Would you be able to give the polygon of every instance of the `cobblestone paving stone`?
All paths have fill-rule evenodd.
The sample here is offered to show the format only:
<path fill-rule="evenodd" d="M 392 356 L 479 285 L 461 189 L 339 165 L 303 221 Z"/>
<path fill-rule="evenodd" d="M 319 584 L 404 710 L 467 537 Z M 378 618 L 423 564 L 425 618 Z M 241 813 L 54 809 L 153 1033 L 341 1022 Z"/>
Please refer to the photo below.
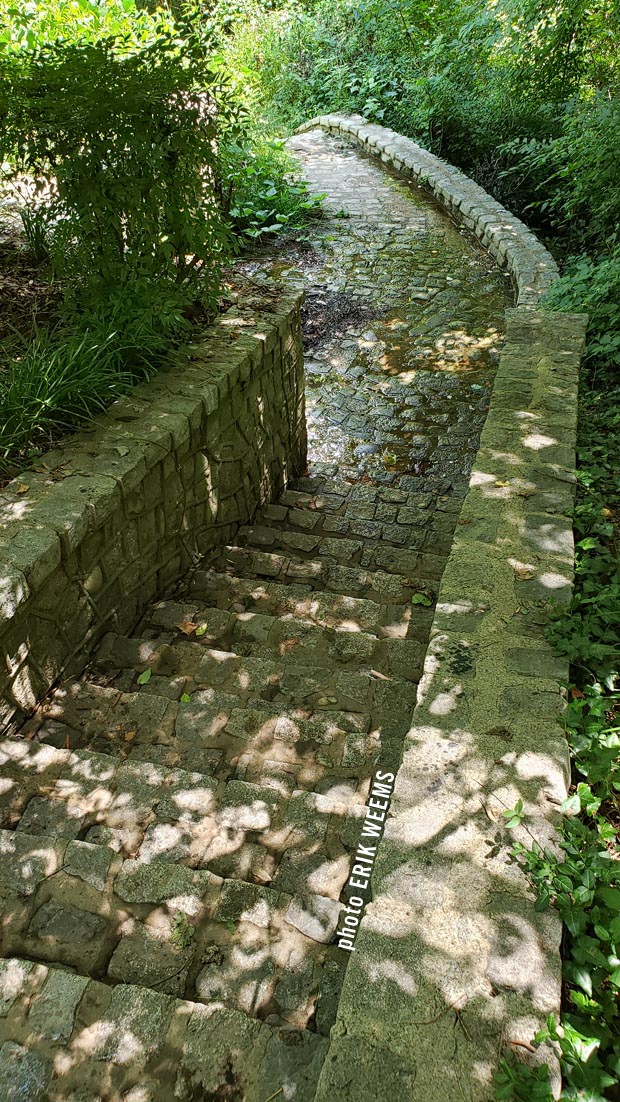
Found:
<path fill-rule="evenodd" d="M 436 594 L 486 412 L 508 291 L 500 271 L 425 196 L 341 142 L 316 131 L 290 142 L 315 190 L 326 193 L 326 219 L 316 224 L 305 249 L 283 250 L 275 267 L 258 258 L 239 266 L 256 281 L 283 277 L 307 285 L 309 472 L 172 593 L 149 608 L 132 637 L 108 634 L 86 675 L 60 686 L 17 738 L 0 746 L 4 780 L 0 796 L 0 891 L 3 913 L 0 971 L 0 1097 L 9 1100 L 164 1102 L 201 1098 L 263 1102 L 272 1095 L 303 1102 L 313 1097 L 347 959 L 335 944 L 339 905 L 374 769 L 396 770 L 415 700 Z"/>

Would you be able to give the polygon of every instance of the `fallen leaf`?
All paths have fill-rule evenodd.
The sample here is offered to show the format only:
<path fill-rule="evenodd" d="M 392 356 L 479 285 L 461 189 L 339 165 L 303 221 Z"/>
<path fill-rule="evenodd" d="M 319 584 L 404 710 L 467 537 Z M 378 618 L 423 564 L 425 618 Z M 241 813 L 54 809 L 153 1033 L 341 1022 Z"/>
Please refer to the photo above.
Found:
<path fill-rule="evenodd" d="M 524 566 L 513 566 L 513 572 L 518 580 L 529 580 L 534 578 L 535 574 L 533 570 L 528 567 Z"/>
<path fill-rule="evenodd" d="M 498 823 L 498 818 L 488 806 L 484 801 L 481 805 L 487 817 L 492 823 Z"/>
<path fill-rule="evenodd" d="M 497 480 L 494 483 L 495 487 L 501 488 L 505 488 L 510 486 L 510 483 L 505 481 Z"/>
<path fill-rule="evenodd" d="M 176 625 L 176 626 L 180 631 L 187 635 L 190 635 L 196 631 L 197 625 L 195 622 L 189 621 L 183 621 Z"/>
<path fill-rule="evenodd" d="M 206 623 L 199 625 L 196 629 L 195 634 L 197 637 L 201 637 L 205 635 L 208 629 L 207 624 Z"/>
<path fill-rule="evenodd" d="M 27 484 L 19 483 L 17 489 L 17 493 L 22 494 L 28 493 L 30 488 Z"/>
<path fill-rule="evenodd" d="M 124 737 L 124 741 L 128 742 L 133 741 L 136 737 L 137 732 L 135 731 L 129 731 L 125 733 Z"/>
<path fill-rule="evenodd" d="M 140 685 L 145 685 L 150 681 L 152 674 L 152 669 L 149 667 L 140 674 L 137 679 L 137 683 Z"/>

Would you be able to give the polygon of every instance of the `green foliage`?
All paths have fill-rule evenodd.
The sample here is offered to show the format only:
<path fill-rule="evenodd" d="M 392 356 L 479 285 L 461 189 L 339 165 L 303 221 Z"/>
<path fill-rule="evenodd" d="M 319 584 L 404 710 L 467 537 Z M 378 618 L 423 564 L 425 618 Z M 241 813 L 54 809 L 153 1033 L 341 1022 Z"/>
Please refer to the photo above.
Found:
<path fill-rule="evenodd" d="M 585 241 L 592 249 L 605 248 L 616 239 L 620 214 L 620 175 L 617 170 L 620 154 L 620 99 L 597 89 L 572 98 L 557 116 L 558 126 L 555 134 L 530 137 L 501 144 L 501 151 L 512 164 L 505 174 L 530 190 L 530 211 L 537 217 L 546 219 L 556 234 L 561 235 L 568 248 Z"/>
<path fill-rule="evenodd" d="M 413 137 L 466 170 L 520 214 L 574 242 L 602 240 L 619 217 L 618 152 L 618 58 L 620 54 L 620 10 L 614 0 L 501 0 L 496 5 L 480 0 L 319 0 L 308 6 L 292 0 L 271 11 L 245 0 L 243 16 L 231 21 L 222 51 L 232 69 L 243 72 L 244 87 L 255 110 L 269 117 L 276 131 L 328 110 L 357 111 Z"/>
<path fill-rule="evenodd" d="M 232 82 L 213 52 L 222 25 L 197 10 L 182 10 L 175 20 L 166 9 L 151 15 L 130 0 L 30 0 L 19 10 L 0 0 L 7 19 L 0 45 L 0 139 L 5 178 L 21 194 L 24 235 L 33 259 L 47 263 L 64 290 L 64 330 L 43 337 L 7 366 L 0 383 L 0 463 L 4 472 L 65 430 L 108 403 L 156 366 L 189 324 L 188 318 L 210 317 L 216 309 L 222 264 L 243 240 L 299 224 L 319 206 L 300 179 L 286 179 L 291 165 L 280 144 L 256 136 L 240 103 L 240 76 Z"/>
<path fill-rule="evenodd" d="M 196 931 L 194 926 L 190 921 L 186 913 L 180 911 L 175 914 L 173 919 L 170 940 L 174 947 L 180 950 L 186 949 L 190 947 L 195 936 Z"/>
<path fill-rule="evenodd" d="M 496 1102 L 553 1102 L 553 1098 L 548 1069 L 545 1065 L 541 1065 L 533 1067 L 522 1063 L 511 1063 L 506 1060 L 502 1060 L 495 1078 Z"/>
<path fill-rule="evenodd" d="M 413 594 L 411 598 L 411 604 L 413 605 L 432 606 L 433 600 L 431 596 L 425 591 L 420 591 Z"/>
<path fill-rule="evenodd" d="M 306 183 L 295 174 L 293 162 L 284 149 L 282 141 L 257 137 L 251 142 L 238 140 L 227 144 L 223 151 L 221 204 L 233 233 L 240 239 L 255 239 L 265 234 L 280 233 L 286 229 L 303 224 L 312 214 L 319 212 L 323 196 L 311 196 Z"/>
<path fill-rule="evenodd" d="M 548 292 L 544 304 L 546 308 L 572 312 L 586 311 L 589 315 L 588 336 L 584 360 L 597 365 L 597 369 L 607 371 L 612 368 L 620 368 L 620 244 L 606 256 L 592 257 L 585 255 L 573 258 L 568 262 L 564 274 Z M 601 426 L 604 435 L 617 432 L 619 425 L 613 418 Z M 620 113 L 618 119 L 618 139 L 620 144 Z M 620 146 L 617 159 L 620 164 Z M 609 408 L 610 402 L 606 398 L 605 403 Z M 620 211 L 620 196 L 617 207 Z"/>
<path fill-rule="evenodd" d="M 154 370 L 162 353 L 160 335 L 151 331 L 145 323 L 136 322 L 132 329 L 110 330 L 108 325 L 96 325 L 58 335 L 40 337 L 21 356 L 10 361 L 0 376 L 0 472 L 10 471 L 17 460 L 31 458 L 46 447 L 58 432 L 68 431 L 124 393 L 137 381 Z"/>
<path fill-rule="evenodd" d="M 174 289 L 181 308 L 196 297 L 212 308 L 219 284 L 219 262 L 229 242 L 226 228 L 213 198 L 218 169 L 215 149 L 218 132 L 234 125 L 233 111 L 222 84 L 210 67 L 205 43 L 193 24 L 158 35 L 154 41 L 125 54 L 122 41 L 107 39 L 92 43 L 57 43 L 23 57 L 19 54 L 5 56 L 3 94 L 6 117 L 4 138 L 17 170 L 37 177 L 38 183 L 30 219 L 33 225 L 46 228 L 46 245 L 56 273 L 71 283 L 81 305 L 103 299 L 114 287 L 131 295 L 136 284 L 158 285 L 168 299 Z"/>
<path fill-rule="evenodd" d="M 0 0 L 0 49 L 16 51 L 33 50 L 60 40 L 75 42 L 95 42 L 105 37 L 120 36 L 129 44 L 146 40 L 171 21 L 165 10 L 159 9 L 153 16 L 133 0 L 43 0 Z"/>

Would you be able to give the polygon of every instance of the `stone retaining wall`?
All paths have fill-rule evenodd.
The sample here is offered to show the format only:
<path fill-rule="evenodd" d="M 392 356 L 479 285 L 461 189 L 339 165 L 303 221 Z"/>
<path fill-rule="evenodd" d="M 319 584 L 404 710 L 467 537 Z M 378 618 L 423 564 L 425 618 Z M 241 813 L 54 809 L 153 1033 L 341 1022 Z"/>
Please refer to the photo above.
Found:
<path fill-rule="evenodd" d="M 458 221 L 474 232 L 500 266 L 507 268 L 515 282 L 518 306 L 536 306 L 542 296 L 558 276 L 558 269 L 552 256 L 525 224 L 504 208 L 477 184 L 458 170 L 409 139 L 380 125 L 370 124 L 362 116 L 330 114 L 309 121 L 299 128 L 300 133 L 319 126 L 333 133 L 339 133 L 361 145 L 429 191 Z"/>
<path fill-rule="evenodd" d="M 19 476 L 0 493 L 0 648 L 2 653 L 0 723 L 2 727 L 29 714 L 61 673 L 82 667 L 105 630 L 129 631 L 150 599 L 172 585 L 198 556 L 231 539 L 239 525 L 248 521 L 260 503 L 272 501 L 305 464 L 306 439 L 299 293 L 290 291 L 275 304 L 230 309 L 176 366 L 137 388 L 64 446 L 44 456 L 38 467 Z"/>
<path fill-rule="evenodd" d="M 556 1095 L 560 1086 L 556 1054 L 547 1048 L 528 1054 L 531 1038 L 550 1013 L 559 1013 L 561 988 L 560 921 L 555 911 L 535 912 L 535 896 L 509 854 L 514 840 L 554 845 L 557 811 L 568 790 L 569 758 L 562 723 L 569 664 L 555 656 L 545 637 L 550 604 L 570 600 L 573 565 L 572 528 L 578 377 L 587 319 L 584 315 L 544 314 L 535 305 L 558 273 L 551 257 L 530 232 L 471 181 L 408 140 L 358 118 L 329 116 L 307 123 L 349 136 L 425 185 L 510 269 L 518 289 L 518 308 L 508 311 L 506 336 L 486 422 L 450 557 L 442 580 L 423 677 L 372 878 L 373 899 L 362 922 L 347 969 L 339 1011 L 314 1102 L 351 1101 L 372 1097 L 377 1102 L 494 1102 L 493 1078 L 501 1059 L 510 1053 L 549 1064 Z M 507 832 L 502 814 L 522 799 L 526 818 L 520 830 Z"/>

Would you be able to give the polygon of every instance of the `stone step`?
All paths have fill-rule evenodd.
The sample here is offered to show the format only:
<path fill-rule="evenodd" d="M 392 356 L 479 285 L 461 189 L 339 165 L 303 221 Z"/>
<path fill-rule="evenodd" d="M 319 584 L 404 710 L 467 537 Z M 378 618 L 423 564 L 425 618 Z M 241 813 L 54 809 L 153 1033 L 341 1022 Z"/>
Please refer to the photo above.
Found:
<path fill-rule="evenodd" d="M 380 510 L 379 519 L 394 520 L 393 516 L 386 513 L 384 518 L 381 513 L 382 508 L 409 508 L 426 509 L 434 505 L 441 509 L 450 507 L 450 499 L 447 494 L 442 498 L 424 488 L 422 479 L 404 475 L 393 485 L 385 485 L 369 482 L 321 477 L 314 478 L 301 478 L 281 495 L 278 504 L 288 508 L 305 508 L 333 513 L 347 506 L 364 507 L 374 505 Z"/>
<path fill-rule="evenodd" d="M 188 588 L 196 586 L 196 595 L 200 594 L 203 574 L 213 572 L 226 573 L 249 580 L 269 579 L 296 589 L 301 583 L 314 591 L 320 590 L 382 603 L 387 601 L 398 604 L 410 602 L 412 595 L 422 589 L 435 596 L 444 565 L 444 557 L 428 554 L 418 556 L 417 567 L 413 572 L 405 570 L 401 573 L 383 568 L 373 569 L 353 564 L 344 564 L 329 559 L 303 558 L 294 552 L 268 551 L 237 545 L 227 545 L 212 553 L 208 558 L 206 569 L 198 569 L 188 583 Z M 398 555 L 401 549 L 384 548 L 385 552 L 394 551 Z M 406 551 L 408 557 L 414 553 Z"/>
<path fill-rule="evenodd" d="M 244 708 L 236 695 L 210 690 L 187 702 L 176 702 L 149 692 L 126 693 L 88 681 L 75 681 L 61 684 L 22 732 L 23 737 L 64 750 L 87 750 L 95 754 L 108 754 L 120 761 L 147 762 L 166 769 L 179 768 L 224 782 L 233 779 L 261 782 L 285 794 L 295 789 L 314 788 L 319 767 L 336 784 L 334 778 L 354 776 L 364 766 L 372 766 L 377 749 L 377 736 L 371 735 L 371 717 L 357 712 L 337 711 L 328 703 L 319 708 L 285 706 L 257 700 Z"/>
<path fill-rule="evenodd" d="M 324 511 L 313 504 L 314 500 L 305 506 L 288 507 L 282 504 L 265 506 L 255 515 L 253 526 L 284 529 L 294 533 L 322 537 L 340 536 L 353 539 L 378 540 L 385 544 L 431 552 L 436 554 L 447 555 L 451 549 L 457 517 L 453 512 L 444 512 L 440 507 L 431 505 L 432 495 L 413 495 L 401 494 L 402 499 L 408 504 L 391 504 L 361 500 L 345 501 L 339 510 Z"/>
<path fill-rule="evenodd" d="M 169 698 L 190 697 L 193 703 L 202 703 L 212 689 L 238 697 L 240 702 L 269 701 L 282 706 L 303 704 L 314 709 L 329 706 L 339 711 L 357 711 L 372 712 L 374 687 L 377 679 L 419 681 L 424 655 L 423 645 L 415 639 L 388 638 L 380 640 L 362 633 L 335 633 L 331 638 L 319 637 L 317 628 L 312 639 L 321 648 L 317 657 L 297 646 L 296 625 L 275 621 L 274 632 L 278 643 L 271 649 L 258 642 L 256 653 L 251 642 L 245 648 L 249 654 L 215 648 L 186 640 L 179 642 L 141 637 L 127 637 L 110 633 L 104 637 L 100 650 L 92 665 L 93 679 L 101 678 L 121 691 L 139 691 L 148 695 L 152 693 Z M 149 680 L 141 685 L 139 678 L 146 674 Z"/>
<path fill-rule="evenodd" d="M 226 782 L 201 774 L 133 758 L 124 760 L 88 751 L 61 750 L 40 742 L 5 740 L 0 745 L 4 784 L 0 806 L 0 827 L 20 837 L 37 837 L 39 846 L 71 841 L 84 842 L 144 863 L 157 861 L 268 884 L 279 879 L 283 862 L 285 871 L 290 866 L 293 851 L 300 868 L 287 874 L 288 891 L 306 891 L 308 887 L 303 878 L 303 859 L 312 857 L 320 843 L 323 856 L 339 859 L 347 855 L 340 835 L 352 828 L 348 820 L 356 818 L 368 791 L 368 768 L 362 772 L 359 765 L 316 779 L 317 791 L 296 788 L 294 769 L 287 783 L 278 784 L 278 777 L 269 778 L 274 783 L 258 783 L 237 779 Z M 346 744 L 347 734 L 334 726 L 330 735 L 323 726 L 318 733 L 329 747 L 328 737 Z M 329 881 L 320 893 L 315 882 L 314 892 L 331 896 L 335 892 Z M 279 762 L 281 777 L 287 777 L 285 752 Z M 253 717 L 257 740 L 261 738 L 260 717 Z M 288 730 L 294 739 L 297 730 L 291 720 Z M 359 742 L 364 733 L 347 732 Z M 251 715 L 244 721 L 252 731 Z M 294 745 L 281 738 L 284 748 Z"/>
<path fill-rule="evenodd" d="M 375 574 L 375 583 L 386 589 L 382 600 L 353 597 L 343 594 L 314 589 L 310 585 L 286 584 L 266 578 L 246 578 L 207 569 L 195 571 L 188 588 L 196 599 L 201 598 L 210 606 L 235 609 L 246 612 L 266 612 L 288 622 L 299 621 L 338 631 L 372 633 L 381 638 L 414 638 L 426 644 L 433 617 L 434 590 L 432 585 L 418 587 L 428 594 L 429 605 L 412 603 L 413 589 L 401 586 L 397 576 L 384 574 L 379 582 Z M 179 602 L 179 607 L 190 607 L 188 603 Z M 403 592 L 407 592 L 407 601 L 402 600 Z M 352 574 L 344 568 L 333 568 Z M 205 638 L 210 638 L 208 629 Z"/>
<path fill-rule="evenodd" d="M 238 643 L 259 642 L 278 648 L 282 640 L 290 635 L 291 629 L 309 642 L 315 640 L 362 635 L 377 642 L 382 635 L 405 637 L 412 607 L 404 605 L 387 609 L 372 603 L 343 598 L 334 600 L 333 596 L 317 593 L 305 601 L 297 595 L 290 597 L 285 586 L 278 587 L 281 593 L 267 592 L 261 584 L 236 579 L 237 585 L 212 591 L 211 601 L 229 606 L 222 608 L 197 599 L 193 601 L 163 601 L 151 606 L 146 612 L 137 631 L 144 636 L 151 633 L 161 638 L 182 640 L 187 638 L 205 645 L 216 643 L 221 647 L 234 649 Z M 224 587 L 226 576 L 219 575 L 214 581 Z M 384 631 L 378 621 L 385 618 L 390 621 Z"/>
<path fill-rule="evenodd" d="M 391 620 L 382 628 L 376 628 L 377 634 L 362 630 L 353 616 L 360 613 L 359 604 L 353 610 L 346 601 L 352 619 L 339 621 L 338 627 L 321 626 L 293 611 L 274 616 L 262 611 L 227 612 L 203 606 L 202 613 L 196 606 L 174 602 L 161 602 L 145 615 L 139 636 L 133 639 L 137 651 L 142 640 L 152 641 L 158 648 L 198 639 L 206 652 L 211 642 L 217 643 L 220 651 L 229 651 L 231 655 L 281 661 L 286 665 L 308 665 L 333 669 L 334 664 L 345 667 L 375 668 L 386 673 L 419 680 L 424 647 L 413 637 L 406 638 L 412 607 L 392 606 L 385 608 L 385 619 Z M 319 599 L 305 602 L 307 607 L 319 612 L 322 603 Z M 178 620 L 178 615 L 184 611 L 192 616 L 191 620 Z M 289 605 L 298 609 L 301 602 L 296 598 Z M 362 608 L 361 616 L 365 623 L 370 619 Z M 127 644 L 116 643 L 124 651 Z"/>
<path fill-rule="evenodd" d="M 440 501 L 430 493 L 409 493 L 391 488 L 362 484 L 334 483 L 323 491 L 313 494 L 291 490 L 284 493 L 277 504 L 266 505 L 255 515 L 254 526 L 286 528 L 314 536 L 328 536 L 336 534 L 357 539 L 380 539 L 384 542 L 421 549 L 429 539 L 430 534 L 451 533 L 454 527 L 454 516 L 442 514 Z"/>
<path fill-rule="evenodd" d="M 262 1102 L 281 1095 L 282 1083 L 286 1083 L 287 1096 L 298 1102 L 312 1102 L 328 1045 L 328 1033 L 335 1015 L 334 982 L 342 970 L 342 963 L 330 960 L 324 969 L 329 982 L 309 997 L 316 1008 L 315 1031 L 258 1019 L 240 1010 L 229 1009 L 223 999 L 209 1005 L 135 983 L 111 984 L 16 955 L 0 960 L 1 1047 L 0 1052 L 0 1080 L 4 1102 L 62 1102 L 66 1100 L 144 1102 L 187 1102 L 191 1099 L 242 1099 L 246 1102 Z M 269 987 L 269 974 L 261 983 L 259 959 L 248 954 L 231 969 L 239 986 L 245 981 L 247 1001 Z M 292 962 L 292 981 L 280 988 L 282 1001 L 292 1003 L 296 983 L 301 995 L 310 988 L 311 965 L 302 957 Z M 182 968 L 184 951 L 168 947 L 170 966 Z"/>
<path fill-rule="evenodd" d="M 329 948 L 341 913 L 337 899 L 348 875 L 353 834 L 358 831 L 368 784 L 334 779 L 319 792 L 295 790 L 283 796 L 276 789 L 235 780 L 226 784 L 195 774 L 137 761 L 116 761 L 108 755 L 60 750 L 41 744 L 6 739 L 0 746 L 3 779 L 0 881 L 4 918 L 0 939 L 0 951 L 58 963 L 113 982 L 140 983 L 173 994 L 224 1004 L 260 1016 L 285 1014 L 282 1019 L 302 1029 L 312 1016 L 322 967 L 339 952 Z M 301 969 L 310 987 L 301 996 L 289 973 Z"/>
<path fill-rule="evenodd" d="M 382 602 L 348 595 L 314 589 L 309 585 L 284 583 L 266 578 L 246 578 L 207 569 L 195 571 L 188 588 L 190 594 L 175 602 L 161 602 L 148 610 L 144 621 L 155 626 L 171 628 L 186 620 L 191 622 L 196 619 L 197 612 L 212 613 L 203 617 L 207 628 L 204 640 L 223 638 L 231 626 L 223 614 L 228 611 L 231 618 L 249 612 L 265 613 L 276 617 L 345 632 L 363 631 L 386 636 L 405 635 L 412 611 L 410 602 L 391 600 L 399 594 L 402 587 L 393 587 L 394 593 L 386 593 Z"/>

